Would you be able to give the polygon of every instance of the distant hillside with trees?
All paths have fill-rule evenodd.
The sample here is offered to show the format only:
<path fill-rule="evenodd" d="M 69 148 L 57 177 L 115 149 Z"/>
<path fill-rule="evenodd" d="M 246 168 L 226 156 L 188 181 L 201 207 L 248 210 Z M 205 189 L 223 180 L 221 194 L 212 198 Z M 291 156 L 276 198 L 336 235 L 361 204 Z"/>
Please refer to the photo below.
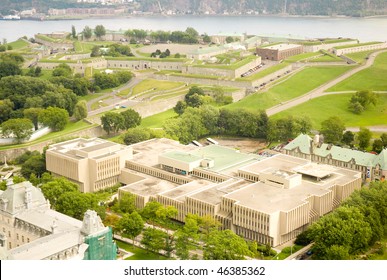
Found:
<path fill-rule="evenodd" d="M 241 0 L 239 1 L 227 0 L 142 0 L 134 0 L 134 2 L 125 4 L 116 4 L 119 5 L 128 5 L 129 9 L 133 8 L 147 12 L 152 12 L 156 13 L 169 11 L 173 11 L 179 14 L 221 14 L 225 13 L 232 14 L 245 14 L 258 12 L 260 14 L 278 14 L 301 15 L 313 15 L 334 16 L 338 15 L 355 16 L 362 16 L 383 15 L 387 14 L 387 2 L 384 0 L 369 0 L 365 1 L 359 0 L 291 0 Z M 74 7 L 93 7 L 101 5 L 94 3 L 77 3 L 76 0 L 1 0 L 2 4 L 0 8 L 0 13 L 6 14 L 13 10 L 18 11 L 34 7 L 40 12 L 45 12 L 50 8 L 55 8 L 60 9 Z"/>

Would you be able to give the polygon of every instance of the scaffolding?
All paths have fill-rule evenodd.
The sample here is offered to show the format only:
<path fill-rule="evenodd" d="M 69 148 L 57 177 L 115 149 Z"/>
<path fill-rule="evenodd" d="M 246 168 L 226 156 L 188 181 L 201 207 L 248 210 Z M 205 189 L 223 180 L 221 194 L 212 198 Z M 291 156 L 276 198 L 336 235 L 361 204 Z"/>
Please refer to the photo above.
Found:
<path fill-rule="evenodd" d="M 113 241 L 112 230 L 109 226 L 104 231 L 94 234 L 85 237 L 85 243 L 89 246 L 85 253 L 84 260 L 115 260 L 117 253 L 117 244 Z"/>

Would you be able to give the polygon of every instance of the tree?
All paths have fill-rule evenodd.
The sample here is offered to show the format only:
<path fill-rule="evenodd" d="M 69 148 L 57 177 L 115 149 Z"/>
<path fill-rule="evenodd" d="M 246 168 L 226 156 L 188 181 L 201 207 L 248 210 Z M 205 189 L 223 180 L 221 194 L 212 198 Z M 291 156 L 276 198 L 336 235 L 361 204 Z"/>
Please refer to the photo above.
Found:
<path fill-rule="evenodd" d="M 22 70 L 21 69 L 16 63 L 12 62 L 0 62 L 0 79 L 4 77 L 11 76 L 20 75 L 22 74 Z"/>
<path fill-rule="evenodd" d="M 98 39 L 99 39 L 106 34 L 106 30 L 104 26 L 102 25 L 97 25 L 94 30 L 94 33 Z"/>
<path fill-rule="evenodd" d="M 382 135 L 380 137 L 381 141 L 382 140 L 384 148 L 385 147 L 387 147 L 387 133 L 382 133 Z"/>
<path fill-rule="evenodd" d="M 157 211 L 161 208 L 163 207 L 162 204 L 156 201 L 149 201 L 142 210 L 140 214 L 146 221 L 150 221 L 154 223 L 157 219 Z"/>
<path fill-rule="evenodd" d="M 187 106 L 194 107 L 199 107 L 201 104 L 202 106 L 202 102 L 199 97 L 200 96 L 204 96 L 204 90 L 196 86 L 192 86 L 189 90 L 187 94 L 185 96 L 185 101 L 187 105 Z"/>
<path fill-rule="evenodd" d="M 130 193 L 123 193 L 120 197 L 119 201 L 112 207 L 112 210 L 119 213 L 127 213 L 129 214 L 135 211 L 136 208 L 135 203 L 135 195 L 134 195 Z"/>
<path fill-rule="evenodd" d="M 123 142 L 127 145 L 129 145 L 133 144 L 147 140 L 151 138 L 151 134 L 149 129 L 148 128 L 136 127 L 134 128 L 132 128 L 128 129 L 126 133 L 122 136 Z"/>
<path fill-rule="evenodd" d="M 375 106 L 377 104 L 378 98 L 377 94 L 371 91 L 367 90 L 368 91 L 359 91 L 352 95 L 348 106 L 351 111 L 357 114 L 359 114 L 362 112 L 371 104 Z"/>
<path fill-rule="evenodd" d="M 31 120 L 23 118 L 19 118 L 15 119 L 10 119 L 6 121 L 1 124 L 1 129 L 3 136 L 8 137 L 13 137 L 16 139 L 17 143 L 21 143 L 24 140 L 28 140 L 31 136 L 33 131 L 33 127 L 34 127 L 31 121 Z"/>
<path fill-rule="evenodd" d="M 195 29 L 191 27 L 187 27 L 185 31 L 188 35 L 194 38 L 198 37 L 199 35 L 199 34 Z"/>
<path fill-rule="evenodd" d="M 76 34 L 76 30 L 74 25 L 72 25 L 71 33 L 72 37 L 72 38 L 76 39 L 77 38 Z"/>
<path fill-rule="evenodd" d="M 146 228 L 143 232 L 143 236 L 141 240 L 141 244 L 145 247 L 146 250 L 151 251 L 157 253 L 162 249 L 165 248 L 165 239 L 167 235 L 166 233 L 160 230 L 152 228 Z"/>
<path fill-rule="evenodd" d="M 53 73 L 52 71 L 52 76 L 57 77 L 57 76 L 66 77 L 72 76 L 72 71 L 71 67 L 68 64 L 62 63 L 60 64 L 54 68 Z"/>
<path fill-rule="evenodd" d="M 64 129 L 68 122 L 69 116 L 68 112 L 64 109 L 59 108 L 55 107 L 48 107 L 48 108 L 42 111 L 39 115 L 38 120 L 42 123 L 50 128 L 54 131 L 59 131 Z"/>
<path fill-rule="evenodd" d="M 338 208 L 333 212 L 323 217 L 318 221 L 311 225 L 310 230 L 310 235 L 315 243 L 313 247 L 314 258 L 326 260 L 331 259 L 334 255 L 338 256 L 349 255 L 344 252 L 351 254 L 363 251 L 368 248 L 372 235 L 372 231 L 370 226 L 361 212 L 356 207 L 344 205 Z M 339 250 L 340 254 L 330 249 L 335 245 L 341 246 L 345 248 Z"/>
<path fill-rule="evenodd" d="M 227 44 L 234 42 L 234 38 L 230 36 L 226 37 L 226 43 L 229 43 Z"/>
<path fill-rule="evenodd" d="M 123 118 L 123 128 L 126 129 L 133 128 L 141 124 L 141 117 L 138 112 L 130 108 L 120 113 Z"/>
<path fill-rule="evenodd" d="M 86 118 L 88 114 L 87 105 L 86 101 L 85 100 L 81 100 L 75 105 L 74 112 L 74 116 L 76 120 L 80 120 Z"/>
<path fill-rule="evenodd" d="M 345 133 L 344 133 L 342 138 L 342 142 L 349 146 L 352 146 L 355 138 L 355 134 L 353 132 L 349 131 L 345 131 Z"/>
<path fill-rule="evenodd" d="M 79 187 L 78 185 L 64 178 L 54 178 L 52 181 L 52 179 L 48 182 L 45 183 L 40 186 L 45 198 L 49 200 L 52 208 L 56 210 L 56 206 L 58 198 L 63 194 L 69 192 L 77 192 Z"/>
<path fill-rule="evenodd" d="M 40 177 L 45 171 L 46 173 L 46 166 L 45 161 L 42 156 L 43 155 L 37 155 L 29 158 L 26 162 L 22 164 L 21 171 L 22 176 L 27 179 L 33 174 L 34 174 L 38 177 Z"/>
<path fill-rule="evenodd" d="M 83 35 L 85 39 L 90 39 L 92 35 L 92 31 L 90 27 L 89 26 L 85 26 L 85 28 L 83 30 Z"/>
<path fill-rule="evenodd" d="M 3 99 L 5 100 L 0 100 L 0 123 L 1 123 L 9 119 L 14 107 L 14 103 L 9 99 Z"/>
<path fill-rule="evenodd" d="M 321 129 L 320 131 L 324 136 L 325 141 L 329 143 L 338 143 L 342 139 L 343 131 L 345 130 L 345 126 L 341 119 L 338 117 L 334 116 L 324 120 L 321 124 Z"/>
<path fill-rule="evenodd" d="M 33 123 L 35 130 L 38 130 L 39 116 L 43 109 L 41 108 L 28 108 L 23 111 L 23 113 L 25 118 L 29 119 Z"/>
<path fill-rule="evenodd" d="M 220 231 L 211 231 L 208 239 L 204 248 L 203 255 L 204 260 L 241 260 L 245 259 L 245 256 L 252 256 L 253 252 L 250 251 L 248 246 L 245 240 L 241 237 L 240 237 L 230 230 L 224 230 Z"/>
<path fill-rule="evenodd" d="M 383 141 L 380 139 L 375 139 L 372 144 L 372 151 L 377 152 L 375 153 L 380 153 L 383 149 L 384 148 L 383 145 Z"/>
<path fill-rule="evenodd" d="M 135 211 L 130 214 L 126 214 L 121 218 L 117 224 L 117 228 L 119 232 L 120 232 L 125 236 L 129 237 L 130 238 L 134 241 L 135 237 L 139 235 L 142 231 L 144 228 L 144 224 L 145 224 L 141 216 Z"/>
<path fill-rule="evenodd" d="M 173 108 L 175 112 L 179 115 L 182 115 L 187 107 L 187 105 L 185 101 L 183 101 L 179 100 L 176 104 L 174 108 Z"/>
<path fill-rule="evenodd" d="M 211 43 L 211 38 L 206 34 L 204 34 L 203 38 L 203 42 L 207 43 Z"/>
<path fill-rule="evenodd" d="M 178 229 L 175 233 L 176 241 L 175 246 L 176 250 L 176 254 L 180 259 L 184 260 L 188 260 L 190 256 L 188 251 L 195 249 L 193 242 L 197 241 L 199 238 L 199 233 L 198 235 L 199 227 L 197 221 L 198 220 L 191 216 L 187 216 L 183 228 Z"/>
<path fill-rule="evenodd" d="M 117 133 L 119 130 L 124 128 L 124 117 L 119 113 L 112 112 L 108 112 L 101 116 L 101 123 L 104 130 L 109 134 L 112 132 L 113 132 Z"/>
<path fill-rule="evenodd" d="M 359 132 L 357 134 L 357 140 L 359 144 L 359 148 L 363 150 L 364 150 L 369 146 L 372 135 L 371 131 L 367 128 L 365 128 L 361 127 Z"/>

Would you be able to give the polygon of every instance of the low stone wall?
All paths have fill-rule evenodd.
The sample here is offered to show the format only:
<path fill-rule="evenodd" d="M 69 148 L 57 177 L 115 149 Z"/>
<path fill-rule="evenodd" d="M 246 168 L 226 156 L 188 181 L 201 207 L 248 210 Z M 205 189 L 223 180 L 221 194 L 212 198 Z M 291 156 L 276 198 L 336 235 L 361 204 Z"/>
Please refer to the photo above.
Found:
<path fill-rule="evenodd" d="M 333 53 L 337 55 L 338 56 L 342 56 L 340 55 L 346 54 L 358 52 L 369 51 L 376 50 L 380 49 L 387 48 L 387 42 L 383 42 L 385 43 L 380 43 L 369 45 L 365 45 L 355 46 L 350 48 L 338 49 L 333 48 Z"/>
<path fill-rule="evenodd" d="M 142 118 L 143 118 L 166 111 L 173 108 L 176 104 L 179 101 L 183 101 L 184 99 L 184 95 L 180 95 L 182 96 L 179 96 L 163 100 L 160 100 L 156 102 L 148 101 L 139 103 L 133 106 L 132 108 L 140 114 Z"/>
<path fill-rule="evenodd" d="M 195 84 L 212 85 L 225 86 L 243 88 L 252 88 L 252 82 L 246 81 L 240 81 L 222 80 L 195 78 L 179 76 L 165 75 L 152 75 L 153 80 L 154 79 L 166 81 L 170 81 L 183 82 L 190 84 Z"/>
<path fill-rule="evenodd" d="M 114 68 L 120 68 L 129 69 L 142 70 L 151 68 L 159 70 L 174 70 L 181 71 L 183 67 L 184 62 L 182 61 L 162 61 L 162 58 L 160 61 L 144 60 L 138 59 L 140 60 L 111 60 L 107 59 L 107 67 Z"/>
<path fill-rule="evenodd" d="M 33 132 L 33 133 L 29 139 L 28 141 L 32 141 L 37 139 L 51 132 L 51 129 L 47 127 L 45 127 Z M 0 138 L 0 145 L 10 145 L 17 142 L 18 141 L 14 138 Z"/>
<path fill-rule="evenodd" d="M 304 46 L 304 51 L 307 52 L 316 52 L 322 50 L 327 50 L 331 49 L 335 47 L 347 45 L 356 44 L 359 42 L 356 40 L 350 40 L 352 41 L 341 42 L 329 44 L 324 44 L 309 46 Z"/>

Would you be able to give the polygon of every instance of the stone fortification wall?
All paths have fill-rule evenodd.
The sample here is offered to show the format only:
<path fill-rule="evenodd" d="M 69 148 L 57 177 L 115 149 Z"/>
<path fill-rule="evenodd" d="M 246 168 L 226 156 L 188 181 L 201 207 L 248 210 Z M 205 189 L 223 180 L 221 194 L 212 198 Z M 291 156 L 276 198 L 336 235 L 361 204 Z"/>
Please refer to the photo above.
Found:
<path fill-rule="evenodd" d="M 316 52 L 322 50 L 327 50 L 331 49 L 335 47 L 347 45 L 356 44 L 359 42 L 357 40 L 353 40 L 351 41 L 341 42 L 328 44 L 324 44 L 308 46 L 304 46 L 304 51 L 307 52 Z"/>
<path fill-rule="evenodd" d="M 181 71 L 184 63 L 183 61 L 175 61 L 177 62 L 169 61 L 165 61 L 159 60 L 161 61 L 144 60 L 138 59 L 140 60 L 111 60 L 107 59 L 107 67 L 114 68 L 122 68 L 127 69 L 142 70 L 151 68 L 159 70 L 174 70 Z"/>
<path fill-rule="evenodd" d="M 215 68 L 211 68 L 211 64 L 208 64 L 208 67 L 186 66 L 182 68 L 182 73 L 190 74 L 195 75 L 205 75 L 221 77 L 234 78 L 240 77 L 242 74 L 253 68 L 257 66 L 261 63 L 261 58 L 257 57 L 255 60 L 240 67 L 236 69 L 224 69 L 213 67 Z"/>

